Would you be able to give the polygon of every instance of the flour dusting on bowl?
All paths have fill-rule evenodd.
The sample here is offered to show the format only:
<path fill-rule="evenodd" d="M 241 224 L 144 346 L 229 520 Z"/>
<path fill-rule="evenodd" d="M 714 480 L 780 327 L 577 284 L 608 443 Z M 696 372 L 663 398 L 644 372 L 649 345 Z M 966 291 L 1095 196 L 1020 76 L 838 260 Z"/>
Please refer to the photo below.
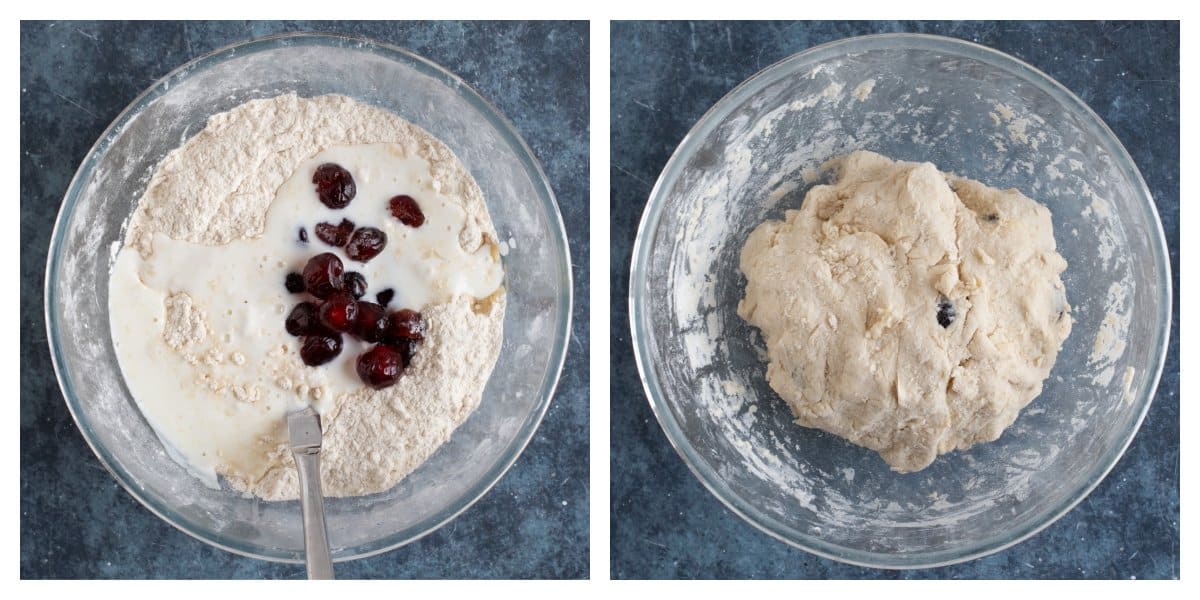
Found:
<path fill-rule="evenodd" d="M 867 565 L 894 567 L 946 564 L 995 551 L 1036 532 L 1079 500 L 1112 465 L 1139 425 L 1157 378 L 1165 335 L 1161 320 L 1165 252 L 1142 231 L 1161 231 L 1139 176 L 1120 145 L 1083 105 L 1051 81 L 999 53 L 947 38 L 902 35 L 865 37 L 816 48 L 772 66 L 729 94 L 701 120 L 669 162 L 652 195 L 635 247 L 631 292 L 635 347 L 652 405 L 672 441 L 704 483 L 739 514 L 777 537 L 833 558 Z M 1002 189 L 1013 187 L 1048 206 L 1054 217 L 1055 237 L 1070 266 L 1063 276 L 1077 322 L 1042 393 L 997 442 L 943 456 L 928 469 L 912 475 L 893 474 L 876 455 L 827 433 L 793 426 L 791 412 L 766 384 L 762 340 L 734 312 L 746 284 L 737 269 L 739 251 L 752 228 L 797 206 L 810 187 L 825 180 L 820 164 L 855 150 L 871 150 L 899 160 L 934 163 L 942 169 Z M 1090 360 L 1099 335 L 1108 351 L 1100 360 Z"/>

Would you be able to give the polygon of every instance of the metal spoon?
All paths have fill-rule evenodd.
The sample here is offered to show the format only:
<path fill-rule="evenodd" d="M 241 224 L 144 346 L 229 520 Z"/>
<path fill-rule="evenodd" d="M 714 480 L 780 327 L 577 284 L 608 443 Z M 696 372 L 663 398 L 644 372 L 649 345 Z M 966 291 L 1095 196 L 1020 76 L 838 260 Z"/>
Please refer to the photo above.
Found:
<path fill-rule="evenodd" d="M 288 415 L 289 443 L 298 472 L 308 579 L 334 579 L 327 531 L 323 511 L 323 497 L 321 489 L 319 455 L 321 450 L 322 434 L 320 416 L 312 407 Z"/>

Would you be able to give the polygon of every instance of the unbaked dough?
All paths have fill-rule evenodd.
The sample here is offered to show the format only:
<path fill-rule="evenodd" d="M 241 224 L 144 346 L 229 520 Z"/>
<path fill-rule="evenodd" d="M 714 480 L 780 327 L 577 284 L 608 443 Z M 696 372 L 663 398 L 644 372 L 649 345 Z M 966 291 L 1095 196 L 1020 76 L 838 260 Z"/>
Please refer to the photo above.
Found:
<path fill-rule="evenodd" d="M 927 467 L 940 454 L 997 439 L 1040 390 L 1072 325 L 1061 276 L 1068 263 L 1056 252 L 1049 209 L 1014 190 L 1000 190 L 939 171 L 933 164 L 898 162 L 872 152 L 858 151 L 824 165 L 838 176 L 833 185 L 817 185 L 807 194 L 800 209 L 787 211 L 784 221 L 767 220 L 752 232 L 743 248 L 739 265 L 748 282 L 737 314 L 760 329 L 767 345 L 769 385 L 789 404 L 799 425 L 822 429 L 876 451 L 897 472 L 913 472 Z"/>

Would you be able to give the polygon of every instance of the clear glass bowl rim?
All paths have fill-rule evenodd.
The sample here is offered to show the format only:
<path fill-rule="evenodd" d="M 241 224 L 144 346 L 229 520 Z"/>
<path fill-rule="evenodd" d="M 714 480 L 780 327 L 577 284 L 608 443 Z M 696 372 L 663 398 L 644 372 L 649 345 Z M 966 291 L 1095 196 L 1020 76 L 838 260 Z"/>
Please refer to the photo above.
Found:
<path fill-rule="evenodd" d="M 320 32 L 292 32 L 265 36 L 229 44 L 194 59 L 169 72 L 136 97 L 105 130 L 87 154 L 72 179 L 52 229 L 44 287 L 46 323 L 52 364 L 71 416 L 84 439 L 104 467 L 129 494 L 158 517 L 188 535 L 213 546 L 246 557 L 286 563 L 303 563 L 303 559 L 189 526 L 170 506 L 162 505 L 140 493 L 134 479 L 108 451 L 95 440 L 88 424 L 79 418 L 79 399 L 71 386 L 70 369 L 59 347 L 59 324 L 54 316 L 55 288 L 66 217 L 72 213 L 83 186 L 121 128 L 151 102 L 166 92 L 171 82 L 231 58 L 287 46 L 325 46 L 376 54 L 402 63 L 455 88 L 458 93 L 477 109 L 516 151 L 525 171 L 533 177 L 537 198 L 551 221 L 550 241 L 560 259 L 557 276 L 565 286 L 556 308 L 564 317 L 555 333 L 550 358 L 550 376 L 543 381 L 539 403 L 518 432 L 518 443 L 460 500 L 405 531 L 340 551 L 334 562 L 354 560 L 386 552 L 417 540 L 447 524 L 485 495 L 507 472 L 527 446 L 548 409 L 563 368 L 572 320 L 573 282 L 565 226 L 548 178 L 526 142 L 503 114 L 468 83 L 440 65 L 409 50 L 361 36 Z"/>
<path fill-rule="evenodd" d="M 1040 532 L 1075 507 L 1105 478 L 1131 443 L 1147 413 L 1162 374 L 1171 325 L 1172 285 L 1164 232 L 1151 193 L 1130 155 L 1105 122 L 1072 92 L 1040 70 L 1006 53 L 961 39 L 927 34 L 891 33 L 852 37 L 830 42 L 801 51 L 759 71 L 726 94 L 703 115 L 680 142 L 651 191 L 634 241 L 630 271 L 629 304 L 630 323 L 635 359 L 650 406 L 669 441 L 691 471 L 720 502 L 751 525 L 777 539 L 818 556 L 863 567 L 894 569 L 929 568 L 964 562 L 1004 550 Z M 1068 500 L 1031 521 L 1033 525 L 947 551 L 898 555 L 862 551 L 828 543 L 817 537 L 796 530 L 762 513 L 732 490 L 690 445 L 666 402 L 650 351 L 651 329 L 643 327 L 649 316 L 639 291 L 645 287 L 651 240 L 657 232 L 665 207 L 666 192 L 673 187 L 695 149 L 728 114 L 764 87 L 798 70 L 838 56 L 871 50 L 900 48 L 941 52 L 976 60 L 1008 72 L 1040 89 L 1064 106 L 1084 116 L 1099 133 L 1105 147 L 1124 176 L 1133 183 L 1156 236 L 1154 268 L 1165 285 L 1159 291 L 1158 325 L 1153 346 L 1159 349 L 1148 392 L 1137 399 L 1141 412 L 1122 442 L 1101 459 L 1087 483 L 1066 496 Z"/>

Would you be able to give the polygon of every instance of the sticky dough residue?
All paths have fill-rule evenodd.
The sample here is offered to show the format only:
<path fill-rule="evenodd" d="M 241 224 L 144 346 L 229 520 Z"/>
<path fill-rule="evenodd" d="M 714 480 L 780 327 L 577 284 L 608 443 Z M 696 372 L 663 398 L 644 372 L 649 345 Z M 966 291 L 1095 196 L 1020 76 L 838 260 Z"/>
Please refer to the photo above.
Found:
<path fill-rule="evenodd" d="M 1128 287 L 1114 282 L 1109 288 L 1103 306 L 1105 311 L 1098 330 L 1093 341 L 1092 348 L 1087 361 L 1090 366 L 1101 369 L 1091 379 L 1098 386 L 1107 387 L 1112 383 L 1119 360 L 1126 351 L 1129 327 L 1131 319 Z M 1130 367 L 1123 375 L 1122 384 L 1123 396 L 1127 395 L 1133 374 Z"/>
<path fill-rule="evenodd" d="M 852 95 L 855 99 L 861 102 L 867 100 L 873 90 L 876 83 L 875 79 L 867 79 L 854 88 Z"/>

